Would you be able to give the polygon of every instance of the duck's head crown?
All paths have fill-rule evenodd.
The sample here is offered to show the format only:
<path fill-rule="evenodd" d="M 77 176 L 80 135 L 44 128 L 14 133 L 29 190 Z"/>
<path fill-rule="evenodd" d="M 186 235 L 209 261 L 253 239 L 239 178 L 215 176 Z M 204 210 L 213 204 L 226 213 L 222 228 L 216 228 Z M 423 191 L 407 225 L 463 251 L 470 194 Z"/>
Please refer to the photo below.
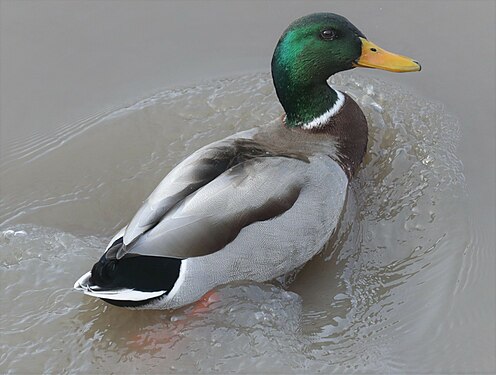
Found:
<path fill-rule="evenodd" d="M 333 74 L 359 66 L 382 69 L 399 72 L 420 70 L 420 65 L 411 59 L 398 55 L 390 53 L 369 42 L 363 33 L 344 17 L 333 13 L 315 13 L 300 18 L 293 22 L 284 32 L 277 44 L 272 59 L 272 75 L 278 97 L 286 112 L 288 126 L 301 126 L 320 116 L 331 108 L 339 98 L 337 93 L 326 85 L 327 79 Z"/>

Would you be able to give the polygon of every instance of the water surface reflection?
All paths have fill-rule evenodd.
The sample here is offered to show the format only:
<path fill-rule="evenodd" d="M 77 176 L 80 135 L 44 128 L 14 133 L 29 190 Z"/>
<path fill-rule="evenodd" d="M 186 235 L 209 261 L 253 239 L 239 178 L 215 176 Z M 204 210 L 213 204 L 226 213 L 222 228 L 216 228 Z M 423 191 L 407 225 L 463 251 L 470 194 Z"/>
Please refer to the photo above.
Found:
<path fill-rule="evenodd" d="M 1 327 L 3 334 L 1 368 L 22 373 L 36 367 L 47 372 L 129 372 L 131 363 L 133 372 L 278 371 L 396 371 L 407 368 L 421 372 L 450 366 L 444 352 L 453 349 L 444 337 L 457 295 L 467 281 L 469 268 L 476 268 L 478 259 L 470 256 L 470 249 L 477 237 L 465 213 L 466 198 L 461 164 L 454 153 L 458 140 L 458 123 L 438 105 L 381 81 L 348 74 L 334 78 L 333 84 L 354 97 L 361 104 L 370 124 L 370 147 L 363 167 L 351 185 L 342 220 L 328 247 L 305 266 L 291 284 L 279 279 L 270 284 L 242 283 L 219 287 L 216 298 L 203 305 L 190 306 L 174 311 L 127 311 L 71 291 L 73 281 L 99 257 L 109 236 L 130 218 L 145 197 L 174 165 L 199 147 L 240 130 L 266 123 L 281 115 L 268 74 L 254 74 L 163 92 L 131 106 L 90 120 L 82 130 L 80 123 L 61 129 L 56 142 L 41 141 L 38 149 L 21 148 L 2 168 L 3 194 L 0 209 L 3 233 L 0 242 L 3 285 Z M 38 181 L 35 188 L 24 182 L 28 179 Z"/>

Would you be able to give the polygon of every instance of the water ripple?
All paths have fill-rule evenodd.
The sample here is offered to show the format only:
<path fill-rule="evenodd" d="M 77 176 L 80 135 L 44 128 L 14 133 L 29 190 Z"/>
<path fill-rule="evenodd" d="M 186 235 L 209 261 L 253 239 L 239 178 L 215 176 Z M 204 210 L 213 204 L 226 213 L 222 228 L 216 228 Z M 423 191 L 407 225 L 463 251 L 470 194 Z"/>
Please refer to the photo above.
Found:
<path fill-rule="evenodd" d="M 60 129 L 56 135 L 39 135 L 10 144 L 0 171 L 2 194 L 0 205 L 0 266 L 2 270 L 0 372 L 24 373 L 34 368 L 53 373 L 247 372 L 310 373 L 433 371 L 474 368 L 477 360 L 482 370 L 490 368 L 490 363 L 475 356 L 469 368 L 461 341 L 473 318 L 491 322 L 488 310 L 474 305 L 469 311 L 460 306 L 467 300 L 467 290 L 490 277 L 482 268 L 483 259 L 490 259 L 488 239 L 482 237 L 467 213 L 463 168 L 455 153 L 459 137 L 458 122 L 445 112 L 442 106 L 380 81 L 351 75 L 335 77 L 332 84 L 350 94 L 361 105 L 370 125 L 370 143 L 365 162 L 351 185 L 343 217 L 329 245 L 302 269 L 288 288 L 281 280 L 266 284 L 250 283 L 231 284 L 217 289 L 218 298 L 206 306 L 193 305 L 174 311 L 127 311 L 72 291 L 72 283 L 99 257 L 109 236 L 130 218 L 145 197 L 175 164 L 199 147 L 233 133 L 270 121 L 281 114 L 268 74 L 252 74 L 159 93 L 122 109 L 105 112 Z M 480 351 L 491 344 L 484 340 L 473 348 Z"/>

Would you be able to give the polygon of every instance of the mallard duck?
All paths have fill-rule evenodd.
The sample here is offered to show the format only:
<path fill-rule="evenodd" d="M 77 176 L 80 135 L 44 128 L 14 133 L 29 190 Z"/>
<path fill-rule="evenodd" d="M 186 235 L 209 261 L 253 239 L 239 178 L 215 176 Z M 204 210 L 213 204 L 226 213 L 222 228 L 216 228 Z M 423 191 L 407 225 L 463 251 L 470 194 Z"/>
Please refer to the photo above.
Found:
<path fill-rule="evenodd" d="M 385 51 L 366 39 L 364 35 L 344 17 L 330 13 L 318 13 L 299 18 L 287 28 L 277 43 L 271 63 L 273 81 L 278 98 L 285 112 L 284 116 L 270 125 L 239 133 L 201 148 L 172 169 L 147 199 L 129 223 L 112 238 L 100 260 L 75 283 L 74 287 L 90 296 L 97 297 L 114 305 L 133 308 L 162 309 L 175 308 L 192 303 L 217 286 L 237 280 L 269 281 L 301 266 L 321 250 L 328 241 L 338 222 L 346 197 L 348 184 L 360 165 L 366 151 L 368 130 L 365 116 L 350 96 L 331 87 L 327 79 L 335 73 L 358 67 L 367 67 L 399 72 L 420 71 L 419 63 L 409 58 Z"/>

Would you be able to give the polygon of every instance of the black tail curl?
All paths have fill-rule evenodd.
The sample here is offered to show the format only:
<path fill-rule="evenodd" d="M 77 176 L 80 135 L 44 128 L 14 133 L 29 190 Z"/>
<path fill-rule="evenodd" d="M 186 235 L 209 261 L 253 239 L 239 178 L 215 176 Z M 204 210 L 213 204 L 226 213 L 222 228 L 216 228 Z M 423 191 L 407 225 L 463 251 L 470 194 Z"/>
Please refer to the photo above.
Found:
<path fill-rule="evenodd" d="M 148 292 L 164 290 L 168 293 L 173 287 L 179 276 L 181 261 L 180 259 L 161 257 L 136 255 L 131 254 L 119 259 L 107 259 L 104 254 L 99 261 L 94 265 L 91 271 L 91 276 L 89 280 L 90 285 L 94 285 L 106 290 L 125 288 Z"/>

